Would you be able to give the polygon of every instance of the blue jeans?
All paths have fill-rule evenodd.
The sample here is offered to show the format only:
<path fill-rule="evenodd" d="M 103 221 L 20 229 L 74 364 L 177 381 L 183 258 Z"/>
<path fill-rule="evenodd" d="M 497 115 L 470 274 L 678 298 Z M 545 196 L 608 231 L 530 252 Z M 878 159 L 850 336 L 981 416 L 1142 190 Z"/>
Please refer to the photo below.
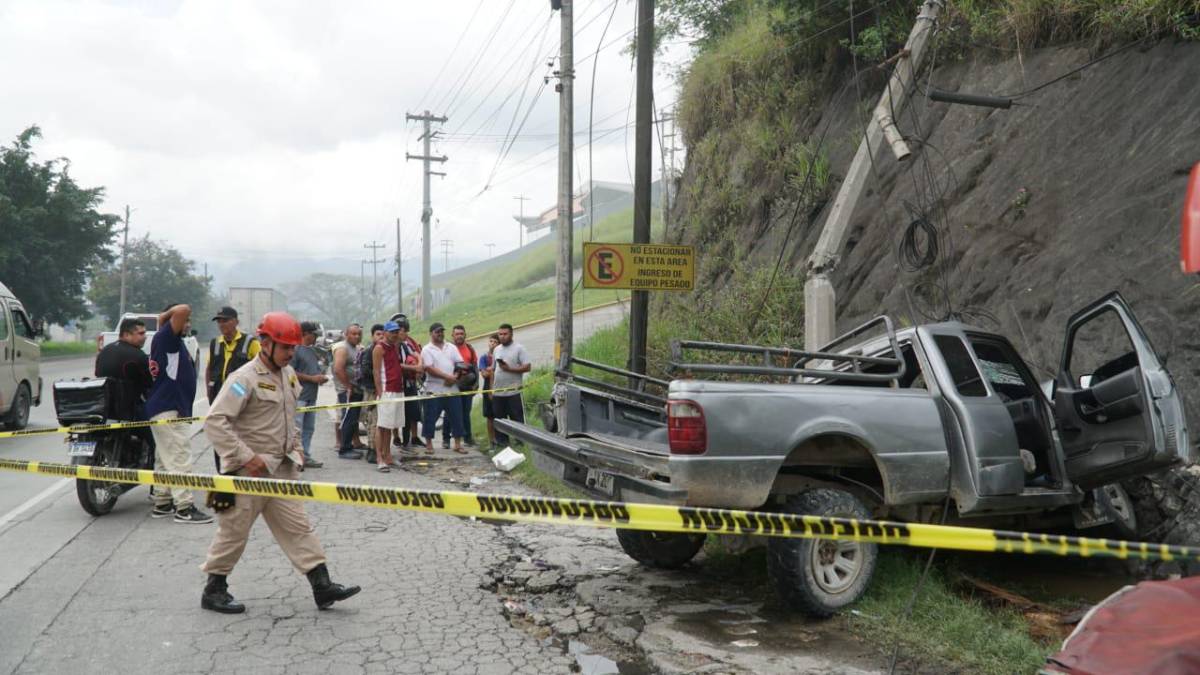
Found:
<path fill-rule="evenodd" d="M 295 420 L 296 426 L 300 428 L 304 458 L 307 461 L 312 459 L 311 450 L 311 443 L 315 428 L 316 412 L 296 413 Z M 297 400 L 297 407 L 315 406 L 315 401 L 311 401 Z"/>
<path fill-rule="evenodd" d="M 463 396 L 449 399 L 448 405 L 459 405 L 461 408 L 462 427 L 463 433 L 462 437 L 466 443 L 473 443 L 473 438 L 471 426 L 471 414 L 474 395 L 469 396 Z M 443 440 L 448 442 L 450 435 L 450 425 L 447 419 L 447 423 L 443 425 L 442 435 Z"/>
<path fill-rule="evenodd" d="M 450 429 L 450 434 L 457 439 L 461 439 L 463 435 L 462 420 L 462 407 L 456 397 L 440 397 L 426 400 L 424 422 L 422 428 L 423 435 L 427 442 L 432 440 L 438 419 L 442 412 L 446 412 L 446 424 Z"/>
<path fill-rule="evenodd" d="M 353 450 L 352 444 L 355 437 L 362 411 L 361 407 L 344 408 L 340 412 L 340 433 L 339 452 L 349 452 Z M 363 401 L 363 392 L 357 390 L 353 392 L 338 392 L 337 397 L 338 403 L 354 403 Z"/>

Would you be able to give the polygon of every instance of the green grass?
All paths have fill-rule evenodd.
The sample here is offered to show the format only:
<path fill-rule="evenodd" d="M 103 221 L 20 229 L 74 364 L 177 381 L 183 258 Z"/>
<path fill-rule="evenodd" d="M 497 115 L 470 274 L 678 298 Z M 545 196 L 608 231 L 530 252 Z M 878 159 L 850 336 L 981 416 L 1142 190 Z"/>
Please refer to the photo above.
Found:
<path fill-rule="evenodd" d="M 96 354 L 96 346 L 94 342 L 54 342 L 48 341 L 40 344 L 41 356 L 44 358 L 48 358 L 72 356 L 84 356 Z"/>
<path fill-rule="evenodd" d="M 892 645 L 898 638 L 907 655 L 926 655 L 965 667 L 968 672 L 1004 674 L 1035 672 L 1057 646 L 1036 641 L 1030 635 L 1024 618 L 1013 609 L 993 608 L 955 592 L 950 583 L 951 575 L 945 567 L 934 564 L 909 617 L 903 615 L 924 567 L 927 554 L 881 547 L 880 559 L 872 585 L 857 607 L 858 613 L 851 616 L 851 625 L 855 632 L 882 644 Z"/>
<path fill-rule="evenodd" d="M 428 323 L 437 321 L 449 326 L 462 323 L 472 336 L 490 332 L 503 322 L 515 325 L 552 317 L 555 309 L 555 285 L 548 280 L 555 275 L 556 257 L 556 239 L 550 235 L 535 243 L 517 260 L 503 267 L 474 272 L 446 275 L 440 284 L 449 289 L 452 302 L 436 310 Z M 593 239 L 598 242 L 629 242 L 632 237 L 632 208 L 609 216 L 596 223 Z M 572 296 L 575 308 L 580 309 L 628 297 L 628 291 L 600 290 L 585 290 L 577 282 Z M 587 237 L 585 230 L 576 230 L 576 249 L 574 263 L 577 270 L 581 262 L 582 245 Z M 652 211 L 652 240 L 660 241 L 662 230 L 659 210 Z"/>

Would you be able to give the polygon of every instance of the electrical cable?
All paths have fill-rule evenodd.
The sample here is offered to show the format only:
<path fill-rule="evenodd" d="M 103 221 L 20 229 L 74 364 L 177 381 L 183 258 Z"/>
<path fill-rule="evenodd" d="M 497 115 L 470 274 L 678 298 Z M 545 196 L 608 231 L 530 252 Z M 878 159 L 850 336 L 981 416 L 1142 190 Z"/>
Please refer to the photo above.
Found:
<path fill-rule="evenodd" d="M 457 133 L 465 127 L 501 84 L 505 82 L 511 72 L 525 61 L 525 55 L 530 49 L 534 50 L 535 56 L 539 52 L 544 42 L 553 17 L 553 13 L 548 13 L 541 30 L 542 37 L 535 48 L 532 36 L 528 43 L 511 61 L 507 69 L 499 75 L 494 77 L 487 77 L 494 70 L 490 70 L 484 76 L 484 81 L 491 80 L 493 85 L 486 93 L 481 96 L 475 106 L 456 126 L 452 133 Z M 497 65 L 507 59 L 517 45 L 523 44 L 529 32 L 528 29 L 513 41 L 508 50 L 495 61 Z M 458 108 L 451 108 L 443 114 L 448 117 L 454 117 Z M 511 92 L 498 107 L 503 107 L 513 94 Z M 535 28 L 533 36 L 537 35 L 536 24 L 531 22 L 529 27 Z M 495 116 L 494 114 L 480 128 L 484 127 Z M 532 77 L 532 73 L 527 77 Z"/>
<path fill-rule="evenodd" d="M 594 200 L 592 196 L 594 188 L 593 138 L 595 90 L 598 61 L 598 54 L 616 13 L 618 3 L 614 0 L 609 18 L 597 43 L 590 86 L 589 105 L 588 140 L 588 163 L 589 171 L 588 175 L 589 209 L 589 240 L 594 240 Z"/>
<path fill-rule="evenodd" d="M 416 106 L 416 110 L 421 110 L 421 107 L 449 65 L 453 56 L 457 53 L 458 48 L 467 34 L 476 17 L 487 0 L 479 0 L 467 23 L 449 53 L 451 57 L 444 60 L 441 66 L 424 93 Z"/>
<path fill-rule="evenodd" d="M 1116 49 L 1100 57 L 1095 58 L 1054 78 L 1029 89 L 1015 93 L 1002 95 L 1000 98 L 1021 99 L 1057 83 L 1141 44 L 1149 40 L 1160 37 L 1167 29 L 1159 29 L 1133 42 Z"/>
<path fill-rule="evenodd" d="M 516 0 L 510 0 L 509 4 L 501 15 L 487 39 L 482 44 L 467 69 L 451 86 L 446 95 L 439 99 L 435 108 L 445 110 L 450 108 L 463 90 L 478 66 L 486 52 L 500 31 L 510 14 Z"/>

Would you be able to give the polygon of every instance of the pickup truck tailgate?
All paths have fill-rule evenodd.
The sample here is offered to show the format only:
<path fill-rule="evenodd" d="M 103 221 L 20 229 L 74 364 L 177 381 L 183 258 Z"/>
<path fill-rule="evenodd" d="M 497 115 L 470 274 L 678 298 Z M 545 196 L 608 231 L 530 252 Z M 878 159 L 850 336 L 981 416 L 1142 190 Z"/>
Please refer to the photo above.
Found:
<path fill-rule="evenodd" d="M 572 485 L 600 498 L 622 500 L 646 500 L 681 504 L 686 502 L 687 491 L 670 486 L 669 449 L 666 445 L 646 440 L 599 433 L 574 434 L 566 438 L 537 428 L 507 420 L 496 420 L 496 428 L 529 444 L 534 452 L 534 463 L 541 470 Z"/>

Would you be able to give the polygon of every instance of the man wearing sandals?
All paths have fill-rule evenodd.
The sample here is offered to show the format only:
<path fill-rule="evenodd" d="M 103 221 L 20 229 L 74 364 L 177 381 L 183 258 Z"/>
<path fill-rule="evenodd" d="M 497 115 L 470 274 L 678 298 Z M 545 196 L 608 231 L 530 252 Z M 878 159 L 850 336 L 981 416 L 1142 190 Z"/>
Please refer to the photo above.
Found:
<path fill-rule="evenodd" d="M 446 424 L 449 425 L 455 452 L 464 453 L 463 440 L 462 407 L 456 396 L 448 395 L 457 393 L 456 363 L 462 361 L 457 347 L 445 341 L 445 329 L 442 323 L 434 323 L 430 329 L 431 342 L 421 350 L 421 362 L 424 369 L 426 392 L 434 397 L 426 401 L 424 422 L 422 428 L 427 454 L 434 454 L 433 439 L 437 420 L 442 413 L 446 413 Z"/>
<path fill-rule="evenodd" d="M 405 364 L 399 351 L 401 325 L 393 320 L 384 324 L 385 338 L 373 347 L 373 362 L 376 396 L 379 402 L 376 406 L 376 425 L 378 429 L 375 446 L 377 458 L 377 470 L 386 473 L 390 471 L 390 466 L 396 464 L 391 451 L 392 433 L 398 434 L 405 425 L 404 380 L 405 371 L 420 373 L 420 365 Z"/>

